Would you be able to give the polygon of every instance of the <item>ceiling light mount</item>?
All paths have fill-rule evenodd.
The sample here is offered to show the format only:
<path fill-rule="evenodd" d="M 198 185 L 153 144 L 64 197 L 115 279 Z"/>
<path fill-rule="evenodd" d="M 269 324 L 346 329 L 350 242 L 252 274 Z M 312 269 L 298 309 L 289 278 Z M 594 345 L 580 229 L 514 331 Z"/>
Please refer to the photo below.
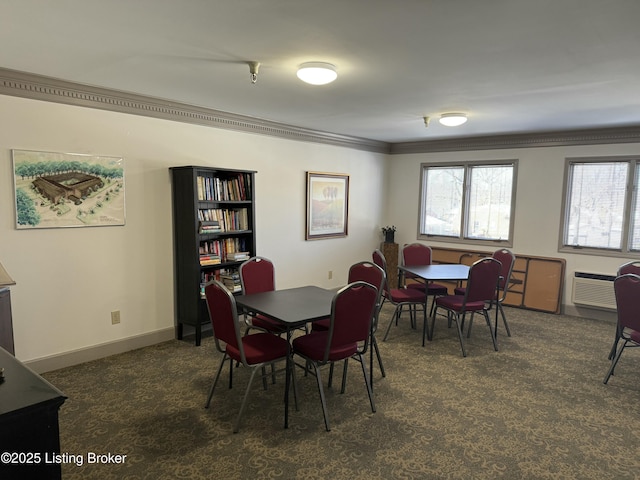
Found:
<path fill-rule="evenodd" d="M 467 115 L 463 113 L 445 113 L 440 116 L 439 122 L 443 125 L 451 127 L 459 126 L 467 122 Z"/>
<path fill-rule="evenodd" d="M 306 83 L 314 85 L 324 85 L 333 82 L 337 77 L 336 67 L 330 63 L 322 62 L 307 62 L 300 65 L 297 72 L 297 77 Z"/>
<path fill-rule="evenodd" d="M 260 63 L 255 61 L 250 61 L 246 63 L 248 63 L 250 72 L 250 76 L 251 84 L 256 84 L 257 80 L 258 70 L 259 72 Z"/>

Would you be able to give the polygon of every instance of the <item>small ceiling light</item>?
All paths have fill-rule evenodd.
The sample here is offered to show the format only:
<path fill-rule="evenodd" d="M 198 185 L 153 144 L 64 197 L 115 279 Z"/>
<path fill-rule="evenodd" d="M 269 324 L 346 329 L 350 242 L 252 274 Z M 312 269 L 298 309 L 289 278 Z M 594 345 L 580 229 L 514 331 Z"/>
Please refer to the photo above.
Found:
<path fill-rule="evenodd" d="M 314 85 L 324 85 L 333 82 L 337 77 L 336 69 L 334 65 L 328 63 L 318 62 L 308 62 L 299 66 L 297 73 L 298 78 L 307 83 Z"/>
<path fill-rule="evenodd" d="M 459 126 L 467 122 L 467 118 L 466 114 L 460 113 L 446 113 L 441 115 L 441 117 L 439 120 L 441 124 L 447 126 L 452 127 Z"/>

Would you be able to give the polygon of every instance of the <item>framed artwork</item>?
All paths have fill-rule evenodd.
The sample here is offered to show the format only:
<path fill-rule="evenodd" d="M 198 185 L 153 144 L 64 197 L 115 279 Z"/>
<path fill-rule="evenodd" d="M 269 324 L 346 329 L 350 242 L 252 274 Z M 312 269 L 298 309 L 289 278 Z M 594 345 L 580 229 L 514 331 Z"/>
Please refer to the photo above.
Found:
<path fill-rule="evenodd" d="M 19 150 L 12 150 L 14 177 L 16 217 L 16 229 L 23 229 L 96 226 L 112 226 L 125 224 L 125 212 L 124 159 L 115 157 Z"/>
<path fill-rule="evenodd" d="M 344 174 L 307 172 L 307 198 L 306 221 L 306 240 L 340 237 L 348 236 L 348 212 L 349 176 Z"/>

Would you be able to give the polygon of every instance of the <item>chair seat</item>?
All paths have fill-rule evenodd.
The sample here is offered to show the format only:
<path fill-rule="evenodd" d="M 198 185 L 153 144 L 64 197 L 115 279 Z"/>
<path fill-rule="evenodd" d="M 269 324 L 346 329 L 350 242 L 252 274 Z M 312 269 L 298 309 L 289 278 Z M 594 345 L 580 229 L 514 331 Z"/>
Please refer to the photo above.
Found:
<path fill-rule="evenodd" d="M 409 289 L 390 289 L 389 294 L 393 303 L 424 303 L 425 299 L 425 292 L 418 289 L 413 288 Z"/>
<path fill-rule="evenodd" d="M 484 309 L 485 305 L 485 301 L 468 302 L 464 305 L 464 295 L 452 295 L 440 297 L 436 299 L 436 305 L 440 307 L 455 311 L 461 311 L 465 305 L 465 311 L 479 311 Z"/>
<path fill-rule="evenodd" d="M 251 318 L 251 324 L 255 327 L 265 330 L 270 333 L 277 334 L 283 333 L 287 330 L 282 324 L 262 315 L 259 314 Z"/>
<path fill-rule="evenodd" d="M 637 344 L 640 344 L 640 331 L 633 330 L 626 328 L 625 329 L 622 338 L 628 339 L 632 341 Z"/>
<path fill-rule="evenodd" d="M 465 295 L 466 291 L 466 288 L 464 287 L 456 287 L 454 290 L 454 295 Z"/>
<path fill-rule="evenodd" d="M 295 352 L 313 361 L 323 361 L 328 340 L 328 331 L 319 331 L 304 335 L 294 339 L 292 345 Z M 357 343 L 353 343 L 344 345 L 331 347 L 328 359 L 328 361 L 338 361 L 353 356 L 357 351 Z"/>
<path fill-rule="evenodd" d="M 288 341 L 270 333 L 259 333 L 255 334 L 242 336 L 242 340 L 245 356 L 248 364 L 253 365 L 261 363 L 267 363 L 287 356 L 289 349 Z M 235 361 L 241 361 L 239 349 L 230 344 L 226 344 L 226 353 Z"/>
<path fill-rule="evenodd" d="M 330 326 L 330 317 L 321 320 L 319 320 L 312 322 L 312 330 L 313 332 L 320 331 L 325 331 L 329 330 Z"/>

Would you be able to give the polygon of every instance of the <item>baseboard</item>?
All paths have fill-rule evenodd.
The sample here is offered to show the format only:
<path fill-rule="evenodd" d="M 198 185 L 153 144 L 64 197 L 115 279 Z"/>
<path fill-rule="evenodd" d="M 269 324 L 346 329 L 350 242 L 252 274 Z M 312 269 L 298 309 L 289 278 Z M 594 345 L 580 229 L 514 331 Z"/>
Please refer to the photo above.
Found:
<path fill-rule="evenodd" d="M 171 340 L 175 338 L 175 327 L 171 327 L 165 329 L 147 333 L 111 342 L 101 344 L 72 351 L 36 359 L 30 361 L 24 362 L 28 367 L 38 373 L 43 373 L 75 365 L 148 346 Z"/>
<path fill-rule="evenodd" d="M 600 320 L 614 324 L 617 322 L 617 311 L 590 308 L 573 305 L 564 305 L 563 309 L 563 313 L 567 315 Z"/>

